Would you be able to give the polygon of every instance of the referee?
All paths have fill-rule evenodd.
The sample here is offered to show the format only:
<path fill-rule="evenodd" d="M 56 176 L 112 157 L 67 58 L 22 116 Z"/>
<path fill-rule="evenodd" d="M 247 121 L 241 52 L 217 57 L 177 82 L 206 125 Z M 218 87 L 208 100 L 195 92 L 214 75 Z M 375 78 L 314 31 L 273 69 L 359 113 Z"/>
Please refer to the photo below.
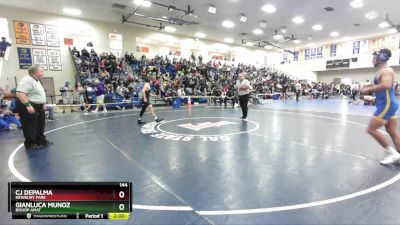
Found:
<path fill-rule="evenodd" d="M 43 68 L 37 65 L 32 65 L 28 70 L 29 75 L 22 78 L 18 84 L 17 89 L 17 111 L 20 116 L 25 140 L 24 144 L 26 149 L 35 149 L 52 144 L 52 142 L 49 142 L 44 135 L 45 123 L 45 108 L 46 98 L 45 91 L 40 80 L 43 76 Z"/>
<path fill-rule="evenodd" d="M 236 84 L 237 92 L 239 97 L 239 101 L 242 111 L 242 117 L 239 119 L 245 120 L 247 119 L 248 107 L 248 103 L 250 96 L 250 90 L 251 88 L 250 83 L 245 77 L 243 70 L 242 69 L 239 73 L 238 79 Z"/>

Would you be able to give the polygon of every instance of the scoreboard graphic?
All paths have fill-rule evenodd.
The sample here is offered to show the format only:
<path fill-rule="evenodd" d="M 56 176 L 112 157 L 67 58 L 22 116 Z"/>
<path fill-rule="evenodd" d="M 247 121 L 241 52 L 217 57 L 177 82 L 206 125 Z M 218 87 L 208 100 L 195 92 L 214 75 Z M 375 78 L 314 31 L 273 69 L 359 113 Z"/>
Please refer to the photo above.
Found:
<path fill-rule="evenodd" d="M 8 185 L 8 210 L 11 214 L 13 219 L 99 219 L 122 220 L 128 220 L 132 210 L 132 183 L 128 182 L 10 182 Z"/>

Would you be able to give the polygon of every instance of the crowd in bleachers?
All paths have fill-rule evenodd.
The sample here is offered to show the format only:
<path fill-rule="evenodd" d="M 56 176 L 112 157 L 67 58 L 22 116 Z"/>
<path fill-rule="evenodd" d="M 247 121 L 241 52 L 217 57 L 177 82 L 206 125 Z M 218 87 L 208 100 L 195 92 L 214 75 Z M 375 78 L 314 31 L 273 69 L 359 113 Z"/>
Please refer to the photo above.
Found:
<path fill-rule="evenodd" d="M 267 98 L 273 98 L 277 95 L 281 99 L 297 98 L 302 96 L 307 99 L 327 99 L 333 96 L 349 96 L 356 105 L 360 102 L 356 98 L 362 85 L 370 83 L 367 81 L 363 83 L 342 84 L 314 82 L 310 83 L 296 79 L 283 72 L 267 67 L 256 68 L 256 66 L 226 61 L 212 60 L 205 63 L 201 56 L 196 57 L 192 54 L 189 59 L 179 58 L 171 55 L 163 56 L 157 56 L 148 60 L 145 55 L 139 58 L 127 53 L 119 59 L 112 53 L 105 53 L 97 54 L 94 49 L 77 51 L 74 47 L 71 51 L 78 73 L 75 85 L 68 82 L 60 89 L 63 104 L 83 104 L 82 111 L 87 112 L 91 110 L 96 113 L 101 107 L 105 112 L 107 108 L 122 109 L 140 105 L 141 90 L 143 86 L 143 77 L 149 77 L 152 91 L 158 95 L 158 101 L 172 104 L 172 99 L 176 97 L 193 96 L 197 101 L 202 102 L 213 101 L 211 102 L 227 105 L 228 100 L 234 105 L 236 101 L 235 85 L 239 71 L 244 71 L 252 87 L 252 95 L 258 97 L 252 99 Z M 19 119 L 11 111 L 3 105 L 0 110 L 0 127 L 12 130 L 20 126 L 14 118 Z M 374 95 L 361 98 L 365 104 L 374 104 Z M 399 95 L 399 83 L 395 83 L 395 95 Z M 53 120 L 53 108 L 49 107 L 51 116 L 49 120 Z M 91 106 L 94 102 L 102 105 L 102 107 Z M 117 102 L 121 104 L 101 104 Z M 72 112 L 75 107 L 71 107 Z"/>
<path fill-rule="evenodd" d="M 244 70 L 253 88 L 253 93 L 262 98 L 270 98 L 278 93 L 282 99 L 295 98 L 296 93 L 309 99 L 321 98 L 326 100 L 332 96 L 351 96 L 354 91 L 358 93 L 361 84 L 340 84 L 315 82 L 309 83 L 305 81 L 297 80 L 287 74 L 269 67 L 256 68 L 255 66 L 225 61 L 211 60 L 205 63 L 201 57 L 192 55 L 189 59 L 179 58 L 170 55 L 164 56 L 157 56 L 148 60 L 144 54 L 141 58 L 137 58 L 132 54 L 126 53 L 121 59 L 110 53 L 103 53 L 99 55 L 92 49 L 89 51 L 84 49 L 80 52 L 73 48 L 72 53 L 79 72 L 79 81 L 87 88 L 92 91 L 96 90 L 97 85 L 104 86 L 104 94 L 116 94 L 119 100 L 131 100 L 138 101 L 140 97 L 140 92 L 143 85 L 141 81 L 144 76 L 150 77 L 152 90 L 162 99 L 169 102 L 172 97 L 181 96 L 218 96 L 214 99 L 224 98 L 227 94 L 234 91 L 234 87 L 239 71 Z M 112 100 L 106 97 L 106 103 Z"/>
<path fill-rule="evenodd" d="M 152 90 L 162 99 L 170 103 L 172 97 L 181 96 L 217 96 L 213 100 L 224 98 L 234 92 L 234 86 L 240 70 L 246 71 L 247 77 L 253 87 L 253 93 L 258 94 L 263 98 L 267 98 L 276 93 L 282 93 L 282 97 L 287 98 L 294 96 L 299 90 L 296 89 L 296 83 L 301 83 L 300 87 L 302 95 L 315 97 L 328 98 L 333 94 L 340 94 L 344 93 L 346 89 L 342 85 L 338 91 L 330 85 L 315 83 L 310 84 L 298 81 L 286 74 L 272 68 L 266 67 L 257 68 L 251 65 L 237 64 L 230 62 L 211 60 L 204 64 L 201 56 L 196 57 L 193 55 L 188 59 L 179 58 L 168 56 L 157 56 L 148 60 L 144 54 L 141 58 L 137 58 L 132 54 L 126 53 L 123 58 L 117 58 L 111 53 L 103 53 L 98 55 L 93 49 L 89 51 L 84 49 L 80 52 L 73 48 L 72 54 L 79 73 L 79 82 L 83 84 L 86 90 L 95 91 L 99 83 L 104 87 L 104 94 L 116 94 L 119 100 L 131 100 L 138 101 L 140 98 L 140 92 L 143 85 L 141 81 L 144 76 L 150 77 Z M 110 99 L 106 97 L 106 102 L 110 102 Z"/>

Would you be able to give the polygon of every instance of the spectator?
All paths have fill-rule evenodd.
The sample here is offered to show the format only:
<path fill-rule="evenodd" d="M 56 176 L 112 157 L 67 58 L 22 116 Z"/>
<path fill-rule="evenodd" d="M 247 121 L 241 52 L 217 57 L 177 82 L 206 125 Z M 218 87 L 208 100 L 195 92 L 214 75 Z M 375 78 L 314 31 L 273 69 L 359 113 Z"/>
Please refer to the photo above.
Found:
<path fill-rule="evenodd" d="M 70 82 L 66 81 L 68 82 L 65 82 L 65 86 L 60 88 L 61 96 L 62 94 L 62 101 L 64 105 L 69 105 L 73 104 L 73 100 L 72 93 L 73 91 L 71 85 L 70 87 Z M 69 106 L 69 107 L 71 110 L 71 112 L 75 112 L 74 111 L 72 107 L 73 106 Z M 63 113 L 65 113 L 66 106 L 65 108 L 64 106 Z"/>
<path fill-rule="evenodd" d="M 9 110 L 8 106 L 4 104 L 5 105 L 1 105 L 0 110 L 0 129 L 16 130 L 16 127 L 21 128 L 22 126 L 21 122 L 17 119 L 15 114 Z M 14 125 L 14 126 L 12 125 L 13 123 Z"/>
<path fill-rule="evenodd" d="M 4 58 L 6 50 L 8 50 L 6 49 L 12 45 L 8 42 L 7 42 L 5 37 L 1 37 L 2 42 L 1 40 L 0 45 L 0 58 Z"/>
<path fill-rule="evenodd" d="M 96 89 L 96 102 L 97 106 L 93 113 L 97 113 L 101 105 L 101 108 L 102 106 L 104 112 L 107 112 L 106 105 L 104 104 L 105 88 L 103 83 L 98 80 L 95 81 Z"/>

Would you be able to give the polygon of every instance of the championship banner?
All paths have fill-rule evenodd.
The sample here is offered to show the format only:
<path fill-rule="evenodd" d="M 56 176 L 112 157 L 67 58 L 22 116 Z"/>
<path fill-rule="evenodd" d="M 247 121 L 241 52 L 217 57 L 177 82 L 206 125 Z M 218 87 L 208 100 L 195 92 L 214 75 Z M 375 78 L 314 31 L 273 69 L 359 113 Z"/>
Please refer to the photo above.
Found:
<path fill-rule="evenodd" d="M 317 58 L 323 58 L 323 47 L 318 47 L 317 50 Z"/>
<path fill-rule="evenodd" d="M 354 41 L 353 44 L 353 54 L 360 54 L 360 41 Z"/>
<path fill-rule="evenodd" d="M 46 40 L 44 26 L 45 25 L 32 23 L 30 25 L 31 30 L 32 44 L 32 45 L 45 46 L 46 44 Z"/>
<path fill-rule="evenodd" d="M 49 70 L 56 71 L 61 71 L 62 69 L 61 57 L 60 50 L 55 50 L 49 49 L 47 50 L 47 54 L 48 60 Z"/>
<path fill-rule="evenodd" d="M 60 47 L 60 43 L 58 30 L 57 26 L 53 25 L 45 25 L 46 35 L 47 42 L 47 46 L 52 47 Z"/>
<path fill-rule="evenodd" d="M 310 51 L 310 59 L 316 59 L 316 48 L 311 48 Z"/>
<path fill-rule="evenodd" d="M 29 23 L 27 22 L 14 20 L 13 22 L 14 26 L 14 30 L 16 39 L 16 44 L 31 45 L 30 32 L 29 27 Z"/>
<path fill-rule="evenodd" d="M 47 62 L 46 51 L 45 49 L 32 49 L 33 59 L 33 64 L 38 65 L 40 65 L 44 70 L 48 70 L 48 66 Z"/>
<path fill-rule="evenodd" d="M 294 57 L 293 61 L 299 61 L 299 52 L 297 51 L 294 52 Z"/>
<path fill-rule="evenodd" d="M 309 60 L 310 58 L 310 49 L 305 49 L 304 54 L 304 56 L 305 60 Z"/>
<path fill-rule="evenodd" d="M 330 57 L 336 57 L 337 53 L 337 46 L 338 45 L 335 44 L 331 45 L 330 52 Z"/>
<path fill-rule="evenodd" d="M 19 61 L 19 65 L 20 69 L 28 69 L 31 65 L 32 67 L 32 60 L 31 49 L 29 48 L 21 47 L 17 47 L 18 57 Z"/>

